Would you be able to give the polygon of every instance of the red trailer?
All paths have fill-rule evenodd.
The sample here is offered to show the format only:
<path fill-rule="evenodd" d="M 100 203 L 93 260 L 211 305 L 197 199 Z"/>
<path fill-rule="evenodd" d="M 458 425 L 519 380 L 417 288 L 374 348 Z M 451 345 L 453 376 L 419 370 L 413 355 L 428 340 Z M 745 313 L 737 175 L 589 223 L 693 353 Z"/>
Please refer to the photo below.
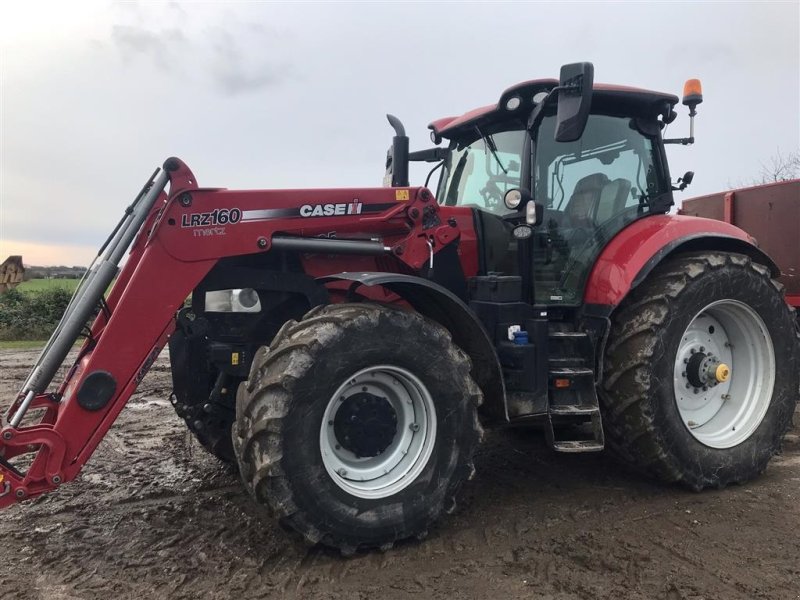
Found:
<path fill-rule="evenodd" d="M 756 239 L 759 246 L 777 263 L 781 270 L 779 281 L 786 287 L 786 299 L 793 306 L 800 307 L 800 178 L 788 181 L 750 187 L 707 195 L 684 201 L 679 214 L 710 218 L 733 224 L 744 230 Z"/>

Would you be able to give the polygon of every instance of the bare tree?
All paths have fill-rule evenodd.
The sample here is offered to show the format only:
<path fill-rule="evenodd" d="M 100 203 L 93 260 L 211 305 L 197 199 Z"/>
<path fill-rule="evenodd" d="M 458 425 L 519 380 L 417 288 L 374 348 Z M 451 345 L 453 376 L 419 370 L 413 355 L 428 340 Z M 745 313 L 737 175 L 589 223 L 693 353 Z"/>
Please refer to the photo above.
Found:
<path fill-rule="evenodd" d="M 778 182 L 798 178 L 800 178 L 800 148 L 783 155 L 779 149 L 776 152 L 766 163 L 762 162 L 759 176 L 752 180 L 752 184 L 762 184 Z"/>

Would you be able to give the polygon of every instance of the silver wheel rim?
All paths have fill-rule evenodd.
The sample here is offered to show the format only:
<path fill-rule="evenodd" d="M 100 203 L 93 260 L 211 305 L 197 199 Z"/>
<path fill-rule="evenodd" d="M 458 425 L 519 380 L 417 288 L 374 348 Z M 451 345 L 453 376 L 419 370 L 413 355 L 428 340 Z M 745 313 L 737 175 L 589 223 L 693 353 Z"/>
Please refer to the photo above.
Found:
<path fill-rule="evenodd" d="M 708 305 L 694 317 L 681 338 L 674 365 L 674 394 L 679 412 L 685 426 L 696 439 L 707 446 L 720 449 L 733 447 L 747 440 L 759 426 L 770 405 L 775 381 L 775 355 L 770 335 L 761 317 L 750 306 L 735 300 L 721 300 Z M 719 366 L 728 368 L 729 377 L 724 381 L 725 370 Z"/>
<path fill-rule="evenodd" d="M 378 365 L 358 371 L 339 387 L 327 403 L 320 430 L 320 450 L 324 466 L 332 479 L 340 488 L 357 497 L 375 499 L 384 498 L 397 493 L 415 481 L 429 460 L 436 438 L 436 415 L 433 400 L 425 385 L 412 373 L 400 367 L 388 365 Z M 368 394 L 387 402 L 396 417 L 396 430 L 387 447 L 375 456 L 358 456 L 338 439 L 335 424 L 340 411 L 358 394 Z"/>

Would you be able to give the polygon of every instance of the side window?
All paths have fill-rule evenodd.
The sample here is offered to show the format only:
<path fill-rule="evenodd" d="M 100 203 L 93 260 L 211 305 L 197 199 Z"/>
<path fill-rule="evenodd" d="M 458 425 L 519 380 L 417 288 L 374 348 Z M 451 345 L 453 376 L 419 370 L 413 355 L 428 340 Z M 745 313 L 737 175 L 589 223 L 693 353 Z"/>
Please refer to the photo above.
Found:
<path fill-rule="evenodd" d="M 576 162 L 557 160 L 550 164 L 547 175 L 554 193 L 550 209 L 574 216 L 579 212 L 587 212 L 587 218 L 595 225 L 600 225 L 628 207 L 638 206 L 640 195 L 639 187 L 632 180 L 641 171 L 642 161 L 635 151 L 629 149 L 621 152 L 610 162 L 605 163 L 598 158 L 591 158 Z"/>

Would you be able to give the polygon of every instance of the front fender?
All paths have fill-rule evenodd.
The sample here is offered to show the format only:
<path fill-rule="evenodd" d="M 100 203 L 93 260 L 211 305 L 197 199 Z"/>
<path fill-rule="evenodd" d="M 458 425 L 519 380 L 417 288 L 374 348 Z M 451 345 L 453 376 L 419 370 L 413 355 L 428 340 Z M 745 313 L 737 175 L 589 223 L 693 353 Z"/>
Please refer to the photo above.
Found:
<path fill-rule="evenodd" d="M 384 272 L 357 272 L 332 275 L 318 279 L 322 284 L 337 281 L 353 281 L 352 292 L 356 292 L 359 286 L 379 286 L 387 289 L 401 297 L 419 313 L 439 323 L 449 331 L 455 344 L 468 354 L 472 363 L 472 375 L 483 393 L 485 401 L 484 410 L 492 419 L 504 422 L 508 421 L 504 384 L 500 364 L 493 343 L 476 316 L 462 300 L 440 285 L 416 276 Z"/>
<path fill-rule="evenodd" d="M 773 276 L 778 276 L 780 272 L 773 260 L 755 245 L 755 240 L 744 231 L 728 223 L 711 219 L 678 215 L 657 215 L 638 220 L 619 232 L 605 247 L 598 258 L 589 276 L 584 294 L 584 304 L 610 313 L 656 266 L 669 256 L 679 252 L 690 251 L 715 250 L 742 253 L 771 269 Z"/>

